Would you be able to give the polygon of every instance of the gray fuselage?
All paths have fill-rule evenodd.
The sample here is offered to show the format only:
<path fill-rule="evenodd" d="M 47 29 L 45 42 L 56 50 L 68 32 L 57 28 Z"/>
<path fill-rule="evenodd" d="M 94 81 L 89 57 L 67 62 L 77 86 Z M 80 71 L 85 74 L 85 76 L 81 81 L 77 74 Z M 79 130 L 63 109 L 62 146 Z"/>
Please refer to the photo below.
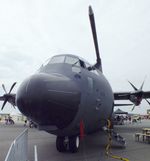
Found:
<path fill-rule="evenodd" d="M 108 82 L 102 73 L 96 69 L 94 70 L 88 70 L 88 64 L 83 60 L 75 56 L 71 55 L 60 55 L 56 57 L 60 57 L 63 56 L 64 58 L 63 62 L 55 62 L 51 61 L 41 67 L 38 72 L 27 79 L 23 82 L 18 90 L 17 95 L 17 105 L 21 112 L 38 124 L 39 128 L 53 134 L 61 136 L 65 136 L 78 135 L 80 132 L 80 126 L 81 120 L 84 124 L 85 133 L 90 133 L 98 130 L 106 125 L 107 119 L 110 118 L 113 111 L 114 98 L 112 90 Z M 67 62 L 67 57 L 75 59 Z"/>

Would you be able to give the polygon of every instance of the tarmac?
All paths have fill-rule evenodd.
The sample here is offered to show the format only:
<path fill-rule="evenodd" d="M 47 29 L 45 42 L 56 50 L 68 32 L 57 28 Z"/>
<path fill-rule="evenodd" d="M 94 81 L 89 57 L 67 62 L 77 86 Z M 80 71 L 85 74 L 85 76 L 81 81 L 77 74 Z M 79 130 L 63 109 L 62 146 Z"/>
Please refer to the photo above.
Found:
<path fill-rule="evenodd" d="M 38 131 L 38 129 L 32 128 L 27 128 L 29 129 L 28 134 L 28 155 L 29 161 L 34 161 L 34 145 L 37 145 L 38 159 L 38 161 L 115 161 L 116 159 L 111 158 L 107 156 L 106 157 L 105 148 L 108 142 L 108 138 L 106 134 L 103 132 L 98 132 L 94 134 L 86 136 L 82 141 L 81 140 L 79 151 L 78 153 L 73 153 L 73 154 L 68 152 L 64 153 L 59 153 L 56 149 L 55 140 L 56 142 L 56 136 L 50 134 L 43 131 Z M 133 124 L 125 123 L 125 125 L 116 125 L 114 129 L 118 133 L 126 139 L 126 148 L 121 148 L 118 144 L 113 142 L 111 149 L 112 154 L 115 155 L 126 158 L 130 161 L 150 161 L 150 144 L 141 141 L 139 142 L 135 141 L 134 134 L 137 132 L 142 132 L 142 128 L 145 127 L 150 127 L 150 120 L 142 120 L 142 123 L 135 123 Z M 23 128 L 23 123 L 21 124 L 9 125 L 4 125 L 4 123 L 0 123 L 0 161 L 4 161 L 7 154 L 9 148 L 12 142 L 25 128 L 24 126 Z"/>

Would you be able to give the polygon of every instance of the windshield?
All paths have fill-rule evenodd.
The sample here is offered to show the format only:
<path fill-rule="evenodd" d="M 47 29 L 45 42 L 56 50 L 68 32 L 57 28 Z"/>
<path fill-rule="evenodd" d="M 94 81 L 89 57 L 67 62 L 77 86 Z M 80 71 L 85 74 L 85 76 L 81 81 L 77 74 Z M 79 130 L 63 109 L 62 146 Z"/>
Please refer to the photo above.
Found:
<path fill-rule="evenodd" d="M 78 58 L 70 56 L 66 56 L 62 55 L 63 56 L 55 56 L 46 60 L 42 65 L 42 67 L 43 67 L 49 64 L 50 64 L 65 63 L 73 65 L 80 66 L 80 62 Z"/>
<path fill-rule="evenodd" d="M 55 56 L 54 58 L 53 56 L 49 63 L 51 64 L 60 63 L 64 63 L 65 57 L 66 56 Z"/>
<path fill-rule="evenodd" d="M 75 57 L 67 56 L 66 55 L 65 63 L 73 65 L 80 66 L 79 59 Z"/>

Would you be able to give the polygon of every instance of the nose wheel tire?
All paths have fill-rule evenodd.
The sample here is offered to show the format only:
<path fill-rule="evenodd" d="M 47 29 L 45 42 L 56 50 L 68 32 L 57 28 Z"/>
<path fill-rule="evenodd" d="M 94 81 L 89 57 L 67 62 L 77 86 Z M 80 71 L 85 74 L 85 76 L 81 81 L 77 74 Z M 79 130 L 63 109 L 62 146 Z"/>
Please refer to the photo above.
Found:
<path fill-rule="evenodd" d="M 73 136 L 69 137 L 69 151 L 73 153 L 77 152 L 79 148 L 79 137 L 77 136 Z"/>
<path fill-rule="evenodd" d="M 59 152 L 63 152 L 67 151 L 67 145 L 65 141 L 65 137 L 63 137 L 57 136 L 56 143 L 56 147 Z"/>

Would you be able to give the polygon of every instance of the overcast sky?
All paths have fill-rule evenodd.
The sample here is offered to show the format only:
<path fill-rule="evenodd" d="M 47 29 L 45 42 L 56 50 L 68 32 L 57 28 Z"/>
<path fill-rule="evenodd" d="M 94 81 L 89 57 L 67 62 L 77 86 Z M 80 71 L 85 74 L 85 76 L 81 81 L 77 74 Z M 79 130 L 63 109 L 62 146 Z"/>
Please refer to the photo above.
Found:
<path fill-rule="evenodd" d="M 12 0 L 0 0 L 0 84 L 4 83 L 8 91 L 13 82 L 17 81 L 17 84 L 14 90 L 14 93 L 16 91 L 23 79 L 34 73 L 46 59 L 56 54 L 62 54 L 66 53 L 78 55 L 86 59 L 91 63 L 95 63 L 95 52 L 92 37 L 88 14 L 88 6 L 92 5 L 94 11 L 98 37 L 100 51 L 102 59 L 103 69 L 104 73 L 112 87 L 113 91 L 131 91 L 132 89 L 127 80 L 130 80 L 138 88 L 140 87 L 146 75 L 146 80 L 143 89 L 146 90 L 150 90 L 150 53 L 149 55 L 150 47 L 150 1 L 148 0 L 68 0 Z M 137 107 L 134 112 L 142 113 L 146 113 L 146 109 L 150 108 L 144 100 L 140 108 Z M 11 106 L 7 105 L 3 112 L 12 111 Z M 4 93 L 1 87 L 0 89 L 0 96 Z M 125 111 L 131 111 L 131 107 L 127 107 Z"/>

